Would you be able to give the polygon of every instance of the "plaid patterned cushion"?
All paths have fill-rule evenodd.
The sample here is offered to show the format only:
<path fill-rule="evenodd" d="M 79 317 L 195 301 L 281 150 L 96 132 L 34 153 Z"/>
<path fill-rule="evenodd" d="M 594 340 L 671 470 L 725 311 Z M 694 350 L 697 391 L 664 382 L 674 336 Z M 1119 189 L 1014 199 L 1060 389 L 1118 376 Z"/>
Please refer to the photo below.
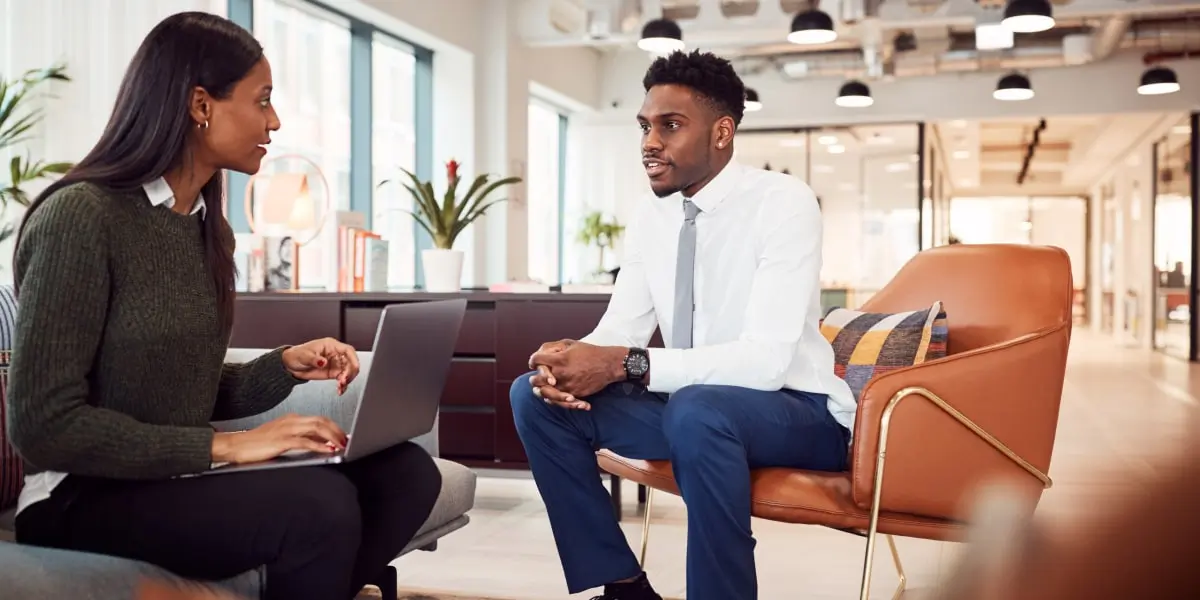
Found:
<path fill-rule="evenodd" d="M 821 323 L 821 332 L 833 347 L 835 358 L 835 372 L 848 383 L 857 401 L 869 379 L 886 372 L 945 357 L 947 353 L 948 328 L 941 302 L 936 302 L 927 309 L 891 314 L 863 312 L 840 308 L 831 309 Z"/>

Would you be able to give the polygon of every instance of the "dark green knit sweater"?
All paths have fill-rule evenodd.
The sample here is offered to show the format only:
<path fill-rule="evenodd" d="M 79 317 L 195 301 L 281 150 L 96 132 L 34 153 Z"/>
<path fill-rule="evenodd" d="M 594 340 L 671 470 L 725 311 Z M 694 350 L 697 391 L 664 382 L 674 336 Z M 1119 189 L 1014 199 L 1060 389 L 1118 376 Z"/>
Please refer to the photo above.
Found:
<path fill-rule="evenodd" d="M 28 465 L 28 472 L 51 471 L 118 479 L 155 479 L 207 469 L 211 463 L 212 421 L 258 414 L 280 403 L 299 382 L 284 369 L 279 348 L 247 364 L 223 364 L 230 333 L 219 326 L 215 288 L 205 266 L 201 217 L 180 214 L 163 206 L 153 206 L 143 191 L 116 192 L 91 184 L 73 184 L 50 196 L 28 219 L 14 264 L 19 304 L 9 382 L 9 439 Z"/>

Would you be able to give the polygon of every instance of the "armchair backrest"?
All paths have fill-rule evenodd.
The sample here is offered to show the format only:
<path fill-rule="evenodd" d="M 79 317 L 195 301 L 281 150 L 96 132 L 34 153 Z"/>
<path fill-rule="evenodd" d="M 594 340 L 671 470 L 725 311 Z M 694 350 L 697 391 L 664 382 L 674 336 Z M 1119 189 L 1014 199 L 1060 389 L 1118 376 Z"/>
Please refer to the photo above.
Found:
<path fill-rule="evenodd" d="M 1067 322 L 1069 330 L 1072 317 L 1073 285 L 1070 260 L 1065 251 L 1056 247 L 999 244 L 971 245 L 956 244 L 929 249 L 918 254 L 900 270 L 890 283 L 867 302 L 862 309 L 874 312 L 897 312 L 922 308 L 940 300 L 946 310 L 949 329 L 948 350 L 950 355 L 1010 340 Z"/>

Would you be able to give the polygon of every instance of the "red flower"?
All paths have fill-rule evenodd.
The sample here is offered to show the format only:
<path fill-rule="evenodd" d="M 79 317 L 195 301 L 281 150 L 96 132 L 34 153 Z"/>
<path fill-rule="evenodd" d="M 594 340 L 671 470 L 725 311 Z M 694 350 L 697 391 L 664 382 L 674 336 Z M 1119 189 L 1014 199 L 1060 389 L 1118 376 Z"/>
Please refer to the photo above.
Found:
<path fill-rule="evenodd" d="M 446 163 L 447 175 L 448 180 L 453 181 L 458 178 L 458 171 L 460 164 L 456 160 L 452 159 Z"/>

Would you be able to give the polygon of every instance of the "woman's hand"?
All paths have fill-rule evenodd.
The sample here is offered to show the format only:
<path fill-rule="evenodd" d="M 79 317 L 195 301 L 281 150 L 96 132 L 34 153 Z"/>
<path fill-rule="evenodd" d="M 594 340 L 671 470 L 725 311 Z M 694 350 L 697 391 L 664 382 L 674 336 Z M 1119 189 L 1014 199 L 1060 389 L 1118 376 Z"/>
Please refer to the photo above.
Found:
<path fill-rule="evenodd" d="M 292 450 L 306 450 L 330 455 L 345 448 L 347 436 L 337 424 L 327 417 L 289 414 L 270 421 L 252 430 L 233 433 L 217 433 L 214 437 L 212 447 L 212 458 L 214 462 L 247 463 L 270 460 Z"/>
<path fill-rule="evenodd" d="M 343 394 L 359 372 L 359 360 L 353 347 L 332 338 L 323 338 L 286 349 L 282 355 L 284 366 L 296 379 L 309 380 L 323 380 L 336 379 L 338 383 L 338 395 Z"/>

